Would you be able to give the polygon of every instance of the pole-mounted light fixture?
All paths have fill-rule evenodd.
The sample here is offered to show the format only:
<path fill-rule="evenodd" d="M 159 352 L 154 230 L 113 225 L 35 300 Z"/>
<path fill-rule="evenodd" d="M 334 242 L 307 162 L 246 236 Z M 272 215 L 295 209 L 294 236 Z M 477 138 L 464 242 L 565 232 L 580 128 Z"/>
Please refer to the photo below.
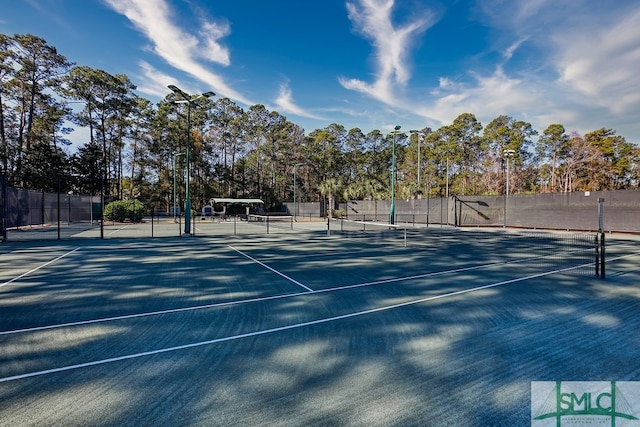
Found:
<path fill-rule="evenodd" d="M 391 185 L 391 194 L 390 217 L 389 224 L 395 224 L 395 192 L 396 170 L 396 160 L 395 151 L 398 133 L 400 133 L 401 125 L 396 125 L 393 132 L 392 132 L 394 136 L 393 140 L 392 153 L 392 162 Z"/>
<path fill-rule="evenodd" d="M 503 149 L 503 155 L 506 160 L 506 181 L 505 186 L 504 209 L 504 218 L 503 227 L 507 227 L 507 200 L 509 196 L 510 189 L 509 164 L 509 159 L 515 156 L 516 152 L 512 149 Z"/>
<path fill-rule="evenodd" d="M 417 145 L 418 143 L 418 150 L 417 155 L 418 153 L 417 168 L 417 178 L 418 186 L 420 186 L 421 180 L 421 155 L 420 157 L 421 151 L 420 152 L 421 147 L 421 143 L 423 142 L 425 135 L 425 133 L 418 130 L 410 130 L 409 132 L 412 134 L 417 134 L 418 136 Z"/>
<path fill-rule="evenodd" d="M 176 101 L 176 103 L 187 103 L 187 140 L 185 153 L 186 157 L 186 172 L 185 195 L 185 220 L 184 235 L 191 235 L 191 211 L 190 188 L 190 117 L 191 105 L 196 101 L 202 98 L 208 98 L 213 96 L 216 94 L 210 91 L 197 95 L 190 95 L 174 85 L 169 85 L 168 88 L 176 94 L 184 99 L 181 101 Z"/>
<path fill-rule="evenodd" d="M 515 150 L 511 149 L 503 149 L 503 154 L 506 159 L 506 196 L 508 197 L 510 192 L 510 188 L 509 169 L 509 160 L 510 158 L 515 156 Z"/>

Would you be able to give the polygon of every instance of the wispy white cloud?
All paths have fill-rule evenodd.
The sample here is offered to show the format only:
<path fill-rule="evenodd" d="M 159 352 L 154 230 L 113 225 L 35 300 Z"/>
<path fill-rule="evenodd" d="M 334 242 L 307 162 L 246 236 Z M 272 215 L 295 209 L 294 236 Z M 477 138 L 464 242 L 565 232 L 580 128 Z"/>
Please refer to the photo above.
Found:
<path fill-rule="evenodd" d="M 374 50 L 376 79 L 372 84 L 359 79 L 339 77 L 339 81 L 342 86 L 348 89 L 364 93 L 385 103 L 392 104 L 397 102 L 394 93 L 394 89 L 406 85 L 410 78 L 409 55 L 411 48 L 415 43 L 417 37 L 433 24 L 435 20 L 433 14 L 426 14 L 409 22 L 403 26 L 396 27 L 392 21 L 392 14 L 395 0 L 358 0 L 346 4 L 349 18 L 352 22 L 356 31 L 371 41 Z"/>
<path fill-rule="evenodd" d="M 252 102 L 226 84 L 222 76 L 212 71 L 202 61 L 212 62 L 222 66 L 231 66 L 230 50 L 219 41 L 231 33 L 230 25 L 226 21 L 212 22 L 206 20 L 202 13 L 200 17 L 200 27 L 193 33 L 178 27 L 171 18 L 172 14 L 165 0 L 156 0 L 152 2 L 145 0 L 105 0 L 113 9 L 127 17 L 139 31 L 146 35 L 152 44 L 152 50 L 172 66 L 191 75 L 201 82 L 205 84 L 204 90 L 212 89 L 218 94 L 247 105 L 254 104 Z M 319 119 L 320 117 L 295 104 L 290 86 L 286 83 L 280 86 L 279 96 L 274 102 L 283 112 L 306 118 Z M 159 72 L 146 62 L 142 62 L 141 67 L 147 83 L 138 90 L 157 96 L 162 90 L 151 88 L 152 83 L 164 88 L 169 84 L 177 84 L 174 78 Z"/>
<path fill-rule="evenodd" d="M 619 20 L 589 31 L 576 27 L 563 32 L 557 31 L 552 36 L 556 50 L 555 63 L 561 76 L 560 82 L 569 85 L 582 94 L 615 113 L 620 113 L 633 106 L 640 107 L 640 40 L 640 4 L 634 10 L 630 10 Z"/>
<path fill-rule="evenodd" d="M 543 56 L 535 59 L 543 66 L 555 72 L 555 76 L 543 75 L 537 83 L 541 85 L 562 87 L 574 91 L 575 95 L 615 112 L 640 102 L 640 75 L 636 71 L 640 66 L 640 11 L 640 4 L 632 2 L 620 3 L 618 8 L 596 0 L 575 0 L 559 3 L 553 0 L 513 0 L 496 4 L 496 0 L 478 0 L 485 20 L 498 34 L 499 43 L 513 44 L 516 48 L 525 40 L 538 48 Z"/>
<path fill-rule="evenodd" d="M 152 44 L 151 50 L 175 68 L 192 76 L 203 83 L 203 90 L 213 90 L 220 95 L 248 105 L 253 103 L 233 89 L 226 83 L 221 75 L 211 71 L 200 59 L 226 66 L 230 64 L 229 50 L 218 41 L 230 33 L 228 24 L 220 24 L 203 21 L 197 34 L 193 34 L 178 27 L 171 19 L 172 14 L 170 8 L 164 0 L 149 1 L 145 0 L 104 0 L 107 5 L 117 12 L 127 17 L 138 31 L 144 34 Z"/>
<path fill-rule="evenodd" d="M 293 99 L 292 92 L 287 81 L 280 85 L 279 94 L 275 101 L 275 103 L 279 109 L 283 112 L 293 114 L 297 116 L 314 119 L 320 119 L 322 118 L 295 104 Z"/>
<path fill-rule="evenodd" d="M 525 80 L 507 76 L 499 65 L 497 66 L 495 72 L 489 75 L 482 75 L 472 72 L 473 81 L 469 83 L 457 83 L 445 78 L 441 78 L 439 87 L 431 92 L 431 102 L 415 109 L 417 113 L 427 118 L 436 120 L 442 123 L 449 123 L 460 114 L 467 112 L 474 113 L 480 118 L 492 118 L 513 111 L 531 111 L 531 109 L 537 109 L 541 102 L 540 94 Z"/>
<path fill-rule="evenodd" d="M 614 127 L 619 124 L 633 132 L 632 117 L 637 116 L 640 105 L 640 32 L 640 5 L 631 3 L 619 8 L 612 8 L 594 0 L 575 0 L 561 3 L 551 0 L 478 0 L 481 21 L 490 28 L 492 44 L 485 48 L 499 55 L 493 64 L 493 72 L 466 70 L 466 78 L 443 76 L 430 92 L 426 102 L 421 102 L 415 111 L 425 118 L 433 118 L 444 124 L 449 123 L 462 112 L 472 112 L 485 122 L 501 114 L 508 114 L 529 121 L 541 132 L 551 123 L 564 123 L 568 129 L 583 132 L 600 127 Z"/>
<path fill-rule="evenodd" d="M 484 123 L 504 113 L 531 122 L 540 132 L 551 123 L 563 123 L 568 130 L 588 131 L 598 127 L 614 127 L 624 134 L 625 127 L 638 135 L 637 115 L 640 110 L 640 27 L 640 4 L 631 0 L 622 1 L 614 7 L 599 0 L 472 0 L 476 5 L 469 8 L 470 18 L 479 20 L 487 34 L 483 39 L 487 41 L 473 57 L 457 58 L 449 62 L 452 51 L 432 65 L 434 70 L 446 61 L 448 66 L 434 76 L 428 76 L 431 68 L 421 76 L 413 76 L 411 67 L 416 45 L 432 36 L 427 30 L 446 14 L 445 5 L 438 11 L 414 11 L 402 19 L 404 3 L 394 0 L 343 0 L 354 33 L 368 41 L 371 47 L 370 77 L 354 75 L 342 76 L 338 80 L 347 93 L 364 94 L 344 101 L 343 107 L 338 100 L 329 108 L 314 107 L 312 111 L 297 104 L 289 81 L 274 84 L 277 94 L 272 101 L 274 108 L 302 119 L 326 120 L 316 114 L 333 117 L 337 123 L 350 116 L 358 127 L 365 121 L 375 128 L 394 119 L 424 121 L 430 126 L 449 123 L 458 115 L 465 112 L 474 113 Z M 172 66 L 194 77 L 203 86 L 194 90 L 210 90 L 244 104 L 254 104 L 228 85 L 220 70 L 232 64 L 231 52 L 224 41 L 231 33 L 231 25 L 224 19 L 211 20 L 204 11 L 186 27 L 182 27 L 168 0 L 101 0 L 129 19 L 133 26 L 149 40 L 148 49 Z M 173 83 L 190 90 L 148 63 L 139 62 L 144 81 L 138 89 L 152 95 L 166 94 L 166 85 Z M 25 0 L 39 5 L 46 0 Z M 417 77 L 432 79 L 429 83 Z"/>
<path fill-rule="evenodd" d="M 229 52 L 227 48 L 219 43 L 218 40 L 227 36 L 230 32 L 230 27 L 228 23 L 219 24 L 210 22 L 203 22 L 201 31 L 199 33 L 201 40 L 202 49 L 199 49 L 202 58 L 227 66 L 231 64 Z"/>
<path fill-rule="evenodd" d="M 524 37 L 517 40 L 516 40 L 507 47 L 502 54 L 503 58 L 503 60 L 505 63 L 512 59 L 513 56 L 523 43 L 527 41 L 527 37 Z"/>
<path fill-rule="evenodd" d="M 136 81 L 143 82 L 137 86 L 137 91 L 149 95 L 162 99 L 167 95 L 167 86 L 175 82 L 175 78 L 167 74 L 161 72 L 145 61 L 139 61 L 139 65 L 142 72 Z"/>

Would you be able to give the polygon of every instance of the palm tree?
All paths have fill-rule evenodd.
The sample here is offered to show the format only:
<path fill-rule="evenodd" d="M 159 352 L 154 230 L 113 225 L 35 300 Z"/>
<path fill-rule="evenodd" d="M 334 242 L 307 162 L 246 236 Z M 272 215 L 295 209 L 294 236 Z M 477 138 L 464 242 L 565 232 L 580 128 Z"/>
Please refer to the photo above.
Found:
<path fill-rule="evenodd" d="M 341 191 L 342 185 L 340 181 L 336 178 L 328 178 L 319 184 L 318 189 L 322 195 L 327 197 L 329 207 L 327 211 L 329 218 L 333 218 L 333 210 L 335 206 L 335 196 Z"/>

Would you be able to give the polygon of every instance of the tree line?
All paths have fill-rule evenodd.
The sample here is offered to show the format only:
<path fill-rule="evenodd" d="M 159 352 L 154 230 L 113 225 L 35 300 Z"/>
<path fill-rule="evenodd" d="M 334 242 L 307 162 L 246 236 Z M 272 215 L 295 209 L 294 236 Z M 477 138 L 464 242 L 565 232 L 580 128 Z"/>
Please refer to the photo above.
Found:
<path fill-rule="evenodd" d="M 196 209 L 206 204 L 211 197 L 253 197 L 263 199 L 268 208 L 276 208 L 285 201 L 292 201 L 294 191 L 299 202 L 328 199 L 330 203 L 353 199 L 390 199 L 393 151 L 396 159 L 396 198 L 503 194 L 508 188 L 511 193 L 591 191 L 638 188 L 640 180 L 640 148 L 610 129 L 602 128 L 582 135 L 567 132 L 562 124 L 550 124 L 541 134 L 529 123 L 503 114 L 483 126 L 472 113 L 462 113 L 450 125 L 388 133 L 377 130 L 365 132 L 335 124 L 308 132 L 279 113 L 259 104 L 243 109 L 228 98 L 194 100 L 187 129 L 187 104 L 175 102 L 182 98 L 168 90 L 165 98 L 156 104 L 135 94 L 136 87 L 127 76 L 72 63 L 40 37 L 32 35 L 0 35 L 0 167 L 12 185 L 31 189 L 96 195 L 101 193 L 119 199 L 140 199 L 150 208 L 170 209 L 176 180 L 177 205 L 182 206 L 187 132 L 190 137 L 191 200 Z M 71 151 L 68 123 L 86 130 L 86 141 Z"/>

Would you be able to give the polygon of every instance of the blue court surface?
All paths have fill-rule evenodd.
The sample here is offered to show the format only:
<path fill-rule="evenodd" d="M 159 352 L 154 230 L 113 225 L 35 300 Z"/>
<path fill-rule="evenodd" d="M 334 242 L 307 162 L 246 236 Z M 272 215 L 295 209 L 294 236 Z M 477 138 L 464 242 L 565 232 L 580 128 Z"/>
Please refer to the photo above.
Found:
<path fill-rule="evenodd" d="M 531 425 L 531 381 L 640 381 L 640 240 L 638 236 L 606 235 L 606 279 L 595 277 L 594 252 L 579 241 L 560 246 L 563 233 L 533 237 L 502 230 L 428 230 L 394 233 L 327 232 L 325 223 L 284 233 L 272 234 L 93 240 L 5 244 L 0 248 L 0 425 L 63 425 L 67 426 L 182 425 L 518 426 Z"/>

